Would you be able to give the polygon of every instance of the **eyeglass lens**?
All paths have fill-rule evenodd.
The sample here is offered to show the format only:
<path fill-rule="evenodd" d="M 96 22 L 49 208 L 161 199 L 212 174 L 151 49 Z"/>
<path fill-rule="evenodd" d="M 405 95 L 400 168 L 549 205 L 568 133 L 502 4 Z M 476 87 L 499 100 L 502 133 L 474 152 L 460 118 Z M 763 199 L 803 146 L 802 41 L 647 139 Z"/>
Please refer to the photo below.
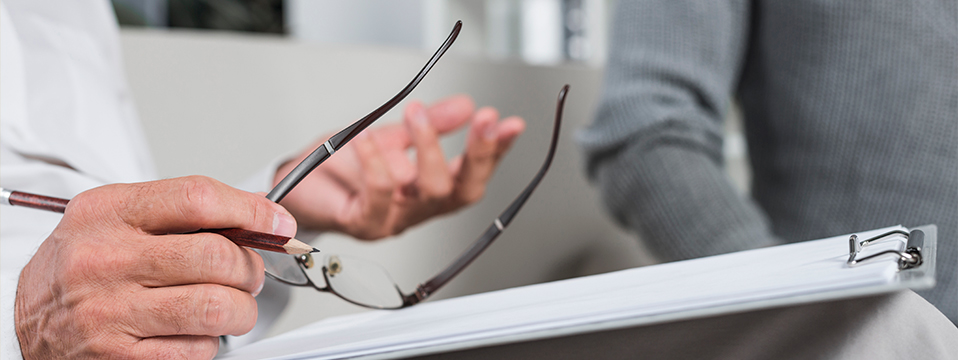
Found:
<path fill-rule="evenodd" d="M 322 266 L 315 266 L 305 271 L 311 279 L 324 278 L 330 290 L 348 301 L 364 306 L 385 309 L 395 309 L 403 306 L 403 296 L 398 287 L 385 269 L 373 262 L 350 256 L 342 255 L 324 255 Z"/>

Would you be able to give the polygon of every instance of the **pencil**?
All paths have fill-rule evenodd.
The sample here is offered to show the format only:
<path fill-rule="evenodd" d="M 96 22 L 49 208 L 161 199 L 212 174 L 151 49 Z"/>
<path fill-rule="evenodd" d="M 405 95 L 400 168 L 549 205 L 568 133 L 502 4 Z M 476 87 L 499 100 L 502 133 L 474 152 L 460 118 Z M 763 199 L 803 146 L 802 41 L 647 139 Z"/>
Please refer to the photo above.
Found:
<path fill-rule="evenodd" d="M 202 229 L 197 232 L 209 232 L 221 235 L 238 245 L 257 249 L 294 255 L 306 254 L 321 251 L 294 238 L 235 228 L 227 229 Z M 68 203 L 68 199 L 57 198 L 0 188 L 0 196 L 3 204 L 13 206 L 19 206 L 55 212 L 64 213 Z"/>

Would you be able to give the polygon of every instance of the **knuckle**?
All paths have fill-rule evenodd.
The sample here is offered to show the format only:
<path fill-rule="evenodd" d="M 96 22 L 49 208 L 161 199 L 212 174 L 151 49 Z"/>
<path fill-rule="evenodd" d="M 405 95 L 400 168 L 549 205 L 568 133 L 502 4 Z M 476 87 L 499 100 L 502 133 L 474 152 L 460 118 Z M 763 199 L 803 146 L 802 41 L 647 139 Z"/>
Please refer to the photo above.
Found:
<path fill-rule="evenodd" d="M 99 204 L 99 202 L 102 197 L 96 196 L 100 189 L 96 189 L 85 191 L 72 198 L 68 204 L 68 208 L 79 214 L 85 214 L 90 213 L 90 210 L 95 209 Z"/>
<path fill-rule="evenodd" d="M 122 330 L 117 329 L 116 317 L 109 304 L 99 303 L 77 306 L 74 316 L 78 326 L 74 329 L 73 337 L 85 339 L 85 351 L 102 356 L 126 358 L 131 355 L 126 352 L 133 338 L 123 334 Z"/>
<path fill-rule="evenodd" d="M 217 185 L 214 179 L 203 176 L 189 176 L 183 178 L 179 190 L 179 197 L 182 206 L 179 210 L 186 215 L 193 217 L 199 217 L 201 222 L 203 215 L 202 209 L 215 205 L 216 199 Z"/>
<path fill-rule="evenodd" d="M 201 302 L 198 304 L 200 313 L 197 319 L 200 323 L 199 325 L 204 329 L 213 330 L 221 329 L 226 321 L 229 319 L 230 307 L 231 302 L 230 297 L 226 290 L 218 287 L 208 286 L 199 298 Z"/>
<path fill-rule="evenodd" d="M 188 201 L 199 204 L 203 204 L 210 201 L 215 190 L 215 185 L 213 180 L 204 176 L 188 176 L 183 178 L 181 188 L 184 196 Z"/>
<path fill-rule="evenodd" d="M 125 259 L 122 255 L 109 251 L 94 251 L 91 259 L 79 260 L 75 264 L 79 267 L 77 270 L 84 280 L 106 283 L 114 281 L 119 277 L 125 277 L 131 266 L 127 265 L 133 261 Z"/>
<path fill-rule="evenodd" d="M 137 356 L 128 342 L 123 339 L 111 334 L 100 334 L 90 338 L 85 347 L 84 352 L 92 354 L 94 358 L 136 359 Z"/>
<path fill-rule="evenodd" d="M 85 330 L 83 332 L 91 331 L 95 333 L 105 325 L 111 323 L 110 307 L 106 304 L 98 303 L 81 303 L 76 307 L 74 312 L 78 327 Z"/>
<path fill-rule="evenodd" d="M 238 269 L 239 260 L 236 254 L 237 247 L 232 243 L 224 239 L 217 235 L 208 233 L 200 233 L 198 239 L 198 246 L 195 246 L 193 251 L 198 252 L 194 258 L 201 262 L 197 267 L 204 270 L 206 275 L 214 282 L 228 285 L 232 284 L 232 276 L 237 273 L 234 269 Z"/>
<path fill-rule="evenodd" d="M 61 269 L 59 275 L 63 278 L 67 278 L 85 273 L 93 264 L 93 260 L 95 257 L 95 253 L 85 246 L 74 245 L 70 247 L 70 254 L 64 258 L 59 258 L 57 266 Z"/>
<path fill-rule="evenodd" d="M 252 200 L 250 200 L 246 208 L 252 210 L 248 212 L 249 220 L 247 224 L 264 224 L 272 225 L 272 212 L 265 208 L 259 204 Z"/>
<path fill-rule="evenodd" d="M 128 236 L 137 237 L 133 235 L 120 235 L 105 233 L 88 234 L 76 235 L 59 248 L 63 250 L 57 258 L 55 266 L 59 269 L 58 274 L 63 279 L 90 281 L 106 280 L 110 281 L 118 279 L 131 270 L 149 263 L 148 257 L 133 255 L 141 250 L 130 251 L 136 245 L 123 244 L 118 247 L 116 241 L 124 239 Z"/>
<path fill-rule="evenodd" d="M 123 207 L 129 206 L 129 202 L 124 199 L 121 194 L 122 185 L 109 185 L 85 191 L 73 197 L 68 203 L 64 215 L 64 222 L 71 224 L 83 226 L 90 230 L 90 224 L 112 224 L 112 220 L 125 220 L 123 216 Z"/>
<path fill-rule="evenodd" d="M 59 260 L 61 269 L 58 274 L 63 283 L 63 285 L 69 289 L 82 287 L 84 283 L 87 283 L 101 275 L 101 270 L 104 266 L 98 253 L 88 247 L 82 246 L 72 247 L 72 253 L 65 258 Z"/>

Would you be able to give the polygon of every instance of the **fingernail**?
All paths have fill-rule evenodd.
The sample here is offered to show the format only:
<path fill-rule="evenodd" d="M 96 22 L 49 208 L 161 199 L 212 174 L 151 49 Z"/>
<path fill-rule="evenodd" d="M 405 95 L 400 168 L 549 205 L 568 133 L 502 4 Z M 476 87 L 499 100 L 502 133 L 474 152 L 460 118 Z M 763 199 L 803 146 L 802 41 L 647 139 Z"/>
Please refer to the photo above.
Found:
<path fill-rule="evenodd" d="M 258 287 L 251 295 L 255 297 L 259 295 L 262 291 L 265 285 L 265 278 L 264 276 L 263 281 L 261 281 Z"/>
<path fill-rule="evenodd" d="M 272 227 L 273 229 L 272 233 L 278 235 L 283 236 L 294 237 L 296 233 L 296 224 L 295 219 L 291 216 L 287 214 L 276 212 L 278 213 L 274 213 L 274 217 Z"/>
<path fill-rule="evenodd" d="M 425 110 L 422 106 L 419 106 L 417 110 L 414 113 L 413 120 L 420 126 L 424 126 L 428 125 L 428 119 Z"/>
<path fill-rule="evenodd" d="M 491 121 L 486 124 L 484 129 L 482 133 L 483 137 L 487 140 L 493 140 L 497 138 L 497 124 L 495 121 Z"/>

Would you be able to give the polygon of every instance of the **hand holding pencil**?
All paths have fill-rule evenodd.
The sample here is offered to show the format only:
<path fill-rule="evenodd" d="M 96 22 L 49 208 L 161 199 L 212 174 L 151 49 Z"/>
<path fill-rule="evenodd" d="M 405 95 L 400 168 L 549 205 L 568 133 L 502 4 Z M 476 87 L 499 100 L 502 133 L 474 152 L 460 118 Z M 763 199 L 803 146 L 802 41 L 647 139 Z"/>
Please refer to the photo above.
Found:
<path fill-rule="evenodd" d="M 209 232 L 219 234 L 239 245 L 258 249 L 295 255 L 317 252 L 320 251 L 294 238 L 235 228 L 229 229 L 203 229 L 197 232 Z M 69 200 L 0 188 L 0 200 L 5 205 L 27 207 L 61 213 L 65 212 Z"/>
<path fill-rule="evenodd" d="M 25 358 L 61 358 L 68 354 L 81 354 L 91 358 L 155 358 L 178 357 L 212 358 L 217 352 L 220 335 L 242 335 L 252 330 L 258 316 L 257 298 L 266 281 L 263 258 L 251 249 L 236 244 L 243 240 L 233 234 L 271 234 L 289 240 L 296 232 L 296 221 L 284 208 L 262 196 L 238 190 L 209 178 L 193 176 L 142 183 L 107 185 L 83 192 L 68 201 L 12 192 L 6 193 L 10 203 L 64 211 L 64 215 L 20 273 L 15 304 L 15 329 Z M 205 229 L 244 229 L 217 231 L 222 236 Z"/>

